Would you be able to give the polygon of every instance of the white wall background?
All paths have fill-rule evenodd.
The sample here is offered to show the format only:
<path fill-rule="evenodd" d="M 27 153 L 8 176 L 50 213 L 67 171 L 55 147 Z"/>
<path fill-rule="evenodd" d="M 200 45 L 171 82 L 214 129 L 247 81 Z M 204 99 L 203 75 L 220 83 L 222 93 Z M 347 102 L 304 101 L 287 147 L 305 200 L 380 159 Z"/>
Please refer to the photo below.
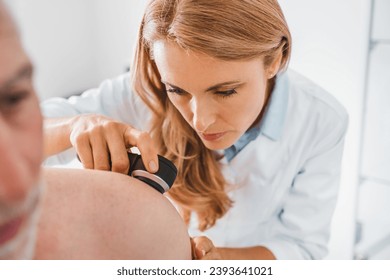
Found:
<path fill-rule="evenodd" d="M 364 83 L 368 42 L 368 32 L 370 0 L 293 0 L 279 0 L 291 28 L 293 39 L 293 55 L 291 67 L 306 75 L 333 94 L 348 110 L 350 117 L 350 126 L 347 136 L 340 196 L 333 223 L 329 259 L 352 259 L 355 225 L 356 189 L 358 177 L 358 166 Z M 146 1 L 142 0 L 24 0 L 13 0 L 9 3 L 14 9 L 20 24 L 26 47 L 36 65 L 37 70 L 36 83 L 41 99 L 45 99 L 54 96 L 65 96 L 97 85 L 102 79 L 112 77 L 123 72 L 130 60 L 133 46 L 142 12 Z"/>
<path fill-rule="evenodd" d="M 130 63 L 132 50 L 138 27 L 146 1 L 127 0 L 6 0 L 14 12 L 20 26 L 26 49 L 36 66 L 36 87 L 42 100 L 54 96 L 67 96 L 98 85 L 104 79 L 123 73 Z"/>
<path fill-rule="evenodd" d="M 290 1 L 286 0 L 279 0 L 289 23 L 293 38 L 293 52 L 291 67 L 306 75 L 334 95 L 348 109 L 350 120 L 349 129 L 346 138 L 340 194 L 332 226 L 329 259 L 349 259 L 353 257 L 353 250 L 355 234 L 356 203 L 358 180 L 360 137 L 365 75 L 368 44 L 370 5 L 370 0 L 333 0 L 321 1 L 299 0 Z"/>

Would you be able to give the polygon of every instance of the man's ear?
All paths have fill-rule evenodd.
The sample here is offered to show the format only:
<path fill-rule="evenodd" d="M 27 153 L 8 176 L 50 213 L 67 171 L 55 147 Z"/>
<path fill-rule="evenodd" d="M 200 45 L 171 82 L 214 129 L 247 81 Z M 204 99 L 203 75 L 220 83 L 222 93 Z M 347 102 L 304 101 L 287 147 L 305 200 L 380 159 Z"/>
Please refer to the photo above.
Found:
<path fill-rule="evenodd" d="M 283 56 L 283 54 L 281 50 L 278 50 L 278 52 L 276 56 L 269 66 L 268 65 L 267 71 L 267 75 L 268 79 L 270 79 L 274 77 L 278 72 L 279 71 Z"/>

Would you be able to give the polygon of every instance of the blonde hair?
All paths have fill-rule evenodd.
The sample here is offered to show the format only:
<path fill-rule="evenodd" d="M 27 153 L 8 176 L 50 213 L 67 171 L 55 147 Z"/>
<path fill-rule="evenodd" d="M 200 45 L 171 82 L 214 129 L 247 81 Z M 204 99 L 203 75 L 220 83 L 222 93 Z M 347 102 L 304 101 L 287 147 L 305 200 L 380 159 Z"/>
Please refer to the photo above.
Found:
<path fill-rule="evenodd" d="M 152 110 L 151 133 L 159 146 L 159 153 L 173 161 L 179 170 L 177 179 L 169 194 L 180 207 L 184 219 L 188 224 L 191 212 L 195 212 L 198 216 L 200 230 L 204 230 L 210 227 L 230 209 L 232 203 L 225 190 L 226 183 L 222 174 L 218 156 L 212 151 L 207 149 L 194 131 L 168 99 L 165 87 L 161 80 L 157 67 L 153 60 L 151 51 L 154 42 L 164 40 L 175 43 L 183 49 L 205 54 L 223 60 L 245 60 L 263 57 L 265 68 L 272 63 L 281 51 L 282 55 L 280 70 L 286 68 L 290 57 L 291 49 L 291 36 L 282 12 L 276 0 L 152 0 L 147 7 L 140 28 L 132 70 L 132 83 L 133 89 Z"/>

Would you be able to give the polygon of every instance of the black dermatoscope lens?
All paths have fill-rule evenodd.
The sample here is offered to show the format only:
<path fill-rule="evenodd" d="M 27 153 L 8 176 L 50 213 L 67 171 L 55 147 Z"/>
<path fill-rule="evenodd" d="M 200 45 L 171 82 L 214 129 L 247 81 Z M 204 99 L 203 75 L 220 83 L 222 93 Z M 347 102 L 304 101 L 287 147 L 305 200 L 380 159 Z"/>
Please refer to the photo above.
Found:
<path fill-rule="evenodd" d="M 130 164 L 130 170 L 127 174 L 144 182 L 163 194 L 165 192 L 169 190 L 173 183 L 177 175 L 177 169 L 173 163 L 167 159 L 159 155 L 158 156 L 159 164 L 159 168 L 157 172 L 153 173 L 149 173 L 146 169 L 142 161 L 141 155 L 138 154 L 128 153 Z"/>

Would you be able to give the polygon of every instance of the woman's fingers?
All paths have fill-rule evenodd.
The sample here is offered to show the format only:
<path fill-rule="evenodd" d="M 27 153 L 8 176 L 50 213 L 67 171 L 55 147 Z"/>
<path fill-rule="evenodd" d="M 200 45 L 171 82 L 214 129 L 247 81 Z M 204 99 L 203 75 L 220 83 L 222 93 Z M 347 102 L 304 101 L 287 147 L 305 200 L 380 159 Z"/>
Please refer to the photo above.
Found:
<path fill-rule="evenodd" d="M 111 170 L 111 165 L 109 153 L 105 137 L 105 132 L 103 127 L 96 127 L 95 129 L 91 131 L 90 136 L 90 142 L 92 149 L 92 153 L 94 165 L 94 169 L 100 170 L 107 171 Z"/>
<path fill-rule="evenodd" d="M 207 252 L 211 250 L 214 246 L 211 240 L 208 238 L 204 236 L 200 236 L 198 237 L 194 237 L 193 240 L 197 249 L 200 251 Z"/>
<path fill-rule="evenodd" d="M 204 236 L 199 236 L 201 237 L 195 237 L 191 239 L 193 254 L 193 258 L 201 260 L 218 260 L 222 259 L 222 257 L 219 250 L 214 245 L 212 241 L 208 238 Z"/>
<path fill-rule="evenodd" d="M 142 160 L 147 171 L 154 173 L 158 171 L 159 166 L 158 165 L 158 161 L 157 150 L 149 133 L 142 131 L 137 130 L 129 126 L 128 126 L 125 132 L 124 137 L 125 141 L 128 146 L 135 146 L 139 149 L 142 156 Z"/>
<path fill-rule="evenodd" d="M 199 236 L 192 238 L 192 239 L 194 251 L 195 254 L 197 259 L 203 259 L 201 260 L 208 259 L 219 259 L 219 256 L 215 253 L 216 249 L 213 243 L 210 239 L 205 236 Z"/>
<path fill-rule="evenodd" d="M 109 150 L 111 161 L 111 169 L 112 171 L 124 174 L 128 174 L 129 169 L 130 165 L 125 140 L 124 142 L 123 132 L 116 127 L 114 123 L 110 123 L 105 126 L 107 131 L 106 136 L 107 145 Z"/>
<path fill-rule="evenodd" d="M 88 135 L 89 134 L 74 135 L 74 137 L 71 133 L 71 142 L 75 149 L 80 161 L 85 169 L 94 169 L 94 161 L 92 153 L 92 149 L 90 143 L 90 139 Z"/>
<path fill-rule="evenodd" d="M 193 239 L 194 238 L 190 238 L 191 244 L 191 252 L 192 260 L 197 260 L 198 258 L 198 256 L 196 252 L 196 245 Z"/>
<path fill-rule="evenodd" d="M 127 174 L 130 166 L 127 151 L 128 147 L 136 146 L 140 151 L 142 155 L 142 159 L 147 171 L 154 173 L 158 171 L 158 161 L 157 150 L 149 133 L 137 130 L 126 124 L 112 120 L 104 116 L 90 114 L 86 115 L 82 115 L 74 122 L 70 138 L 72 144 L 75 148 L 84 167 L 89 169 L 110 170 L 121 173 Z"/>

